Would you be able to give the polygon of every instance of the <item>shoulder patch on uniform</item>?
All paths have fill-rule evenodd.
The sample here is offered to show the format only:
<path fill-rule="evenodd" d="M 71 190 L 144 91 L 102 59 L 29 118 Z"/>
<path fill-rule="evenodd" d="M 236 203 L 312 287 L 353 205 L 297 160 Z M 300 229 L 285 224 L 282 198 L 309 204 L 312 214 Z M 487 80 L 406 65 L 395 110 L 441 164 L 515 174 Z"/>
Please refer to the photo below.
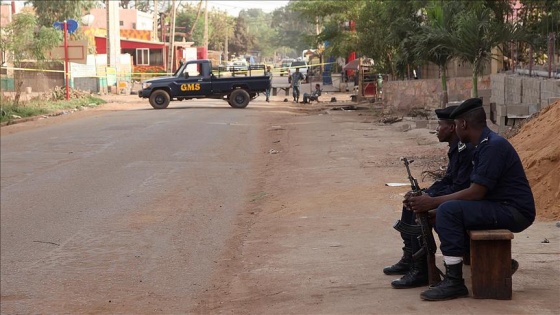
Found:
<path fill-rule="evenodd" d="M 458 152 L 459 152 L 463 151 L 466 147 L 466 144 L 465 144 L 461 142 L 459 142 L 458 145 Z"/>

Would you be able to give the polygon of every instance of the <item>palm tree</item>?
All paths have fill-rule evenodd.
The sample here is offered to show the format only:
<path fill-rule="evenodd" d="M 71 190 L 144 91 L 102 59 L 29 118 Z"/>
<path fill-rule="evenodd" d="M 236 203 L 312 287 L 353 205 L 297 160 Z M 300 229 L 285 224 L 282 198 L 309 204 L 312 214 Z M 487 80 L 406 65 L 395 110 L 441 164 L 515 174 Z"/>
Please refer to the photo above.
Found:
<path fill-rule="evenodd" d="M 492 10 L 482 6 L 477 6 L 458 15 L 453 34 L 447 38 L 447 43 L 440 46 L 454 50 L 454 55 L 463 61 L 469 62 L 472 67 L 472 84 L 471 97 L 478 97 L 478 87 L 477 89 L 478 76 L 484 69 L 485 64 L 492 59 L 492 49 L 513 40 L 526 41 L 527 39 L 519 25 L 506 23 L 496 18 Z"/>
<path fill-rule="evenodd" d="M 453 33 L 454 21 L 457 15 L 463 8 L 460 3 L 454 2 L 446 2 L 442 3 L 438 2 L 426 9 L 426 20 L 422 25 L 419 33 L 414 39 L 415 43 L 414 52 L 419 60 L 431 62 L 437 65 L 441 74 L 442 94 L 440 100 L 440 107 L 444 108 L 448 102 L 447 75 L 447 67 L 448 63 L 454 56 L 454 49 L 445 45 Z"/>

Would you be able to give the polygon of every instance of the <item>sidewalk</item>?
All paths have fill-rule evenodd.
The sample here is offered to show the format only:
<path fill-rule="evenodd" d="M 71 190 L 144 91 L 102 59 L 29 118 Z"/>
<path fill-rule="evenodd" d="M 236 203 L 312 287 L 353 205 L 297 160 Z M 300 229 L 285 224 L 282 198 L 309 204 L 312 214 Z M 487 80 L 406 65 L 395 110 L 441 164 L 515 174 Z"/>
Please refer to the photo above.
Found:
<path fill-rule="evenodd" d="M 273 149 L 278 154 L 268 154 L 255 194 L 265 197 L 254 203 L 245 218 L 251 222 L 239 231 L 242 242 L 238 254 L 225 258 L 224 268 L 217 279 L 230 279 L 218 285 L 199 305 L 196 313 L 263 314 L 538 314 L 557 314 L 560 307 L 559 229 L 554 222 L 537 222 L 525 232 L 517 234 L 512 242 L 512 256 L 521 264 L 513 279 L 513 300 L 506 301 L 465 298 L 442 302 L 423 302 L 418 295 L 427 288 L 399 290 L 391 289 L 390 282 L 397 277 L 382 274 L 382 268 L 400 259 L 402 242 L 392 225 L 400 216 L 402 197 L 409 187 L 386 187 L 387 182 L 407 182 L 406 171 L 398 157 L 405 156 L 415 159 L 410 168 L 422 187 L 428 186 L 430 182 L 421 182 L 420 172 L 442 160 L 447 148 L 425 129 L 412 129 L 404 133 L 399 125 L 380 125 L 364 111 L 329 111 L 319 115 L 280 115 L 268 122 L 269 127 L 265 135 L 263 153 Z M 467 286 L 471 289 L 470 270 L 467 266 L 463 268 Z M 443 268 L 442 257 L 438 251 L 436 258 L 439 267 Z"/>

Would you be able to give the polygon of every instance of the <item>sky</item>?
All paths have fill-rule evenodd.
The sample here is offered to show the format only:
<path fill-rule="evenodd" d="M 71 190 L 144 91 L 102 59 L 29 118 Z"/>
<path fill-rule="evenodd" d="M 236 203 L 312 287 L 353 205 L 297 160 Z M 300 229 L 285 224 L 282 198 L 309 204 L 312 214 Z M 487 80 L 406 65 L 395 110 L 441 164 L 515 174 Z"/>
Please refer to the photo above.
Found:
<path fill-rule="evenodd" d="M 208 0 L 208 6 L 210 10 L 213 7 L 227 12 L 229 15 L 237 17 L 242 9 L 261 8 L 264 12 L 269 13 L 280 7 L 286 6 L 289 2 L 288 0 L 245 0 L 241 1 L 233 0 Z M 196 4 L 198 5 L 199 1 L 190 0 L 176 0 L 177 3 L 182 2 Z M 16 6 L 20 9 L 24 4 L 26 0 L 16 0 Z M 7 3 L 12 2 L 2 0 L 2 3 Z M 203 7 L 205 4 L 203 1 Z"/>
<path fill-rule="evenodd" d="M 229 15 L 237 17 L 240 11 L 244 9 L 249 9 L 253 8 L 262 9 L 266 13 L 270 13 L 276 9 L 287 5 L 290 1 L 278 0 L 259 0 L 261 1 L 254 0 L 246 1 L 224 0 L 220 1 L 216 0 L 208 0 L 208 7 L 211 8 L 213 7 L 221 10 L 225 10 Z M 200 1 L 183 1 L 189 3 L 198 4 Z M 203 1 L 203 7 L 205 4 Z"/>

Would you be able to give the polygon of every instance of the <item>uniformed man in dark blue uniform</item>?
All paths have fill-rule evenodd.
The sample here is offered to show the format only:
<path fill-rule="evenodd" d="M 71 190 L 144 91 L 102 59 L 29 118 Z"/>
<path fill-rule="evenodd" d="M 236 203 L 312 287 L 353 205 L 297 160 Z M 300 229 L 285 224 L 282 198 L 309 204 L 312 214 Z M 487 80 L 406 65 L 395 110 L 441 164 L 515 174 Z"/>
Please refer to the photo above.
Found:
<path fill-rule="evenodd" d="M 423 191 L 431 196 L 435 196 L 446 195 L 467 188 L 470 183 L 469 179 L 472 168 L 472 157 L 474 150 L 473 145 L 466 145 L 460 142 L 455 130 L 455 123 L 450 117 L 451 112 L 458 106 L 450 106 L 444 109 L 436 109 L 435 112 L 438 118 L 437 137 L 440 142 L 446 142 L 449 144 L 447 169 L 443 178 L 435 182 L 428 188 Z M 420 245 L 416 236 L 413 236 L 401 233 L 404 245 L 403 250 L 403 255 L 400 261 L 393 265 L 383 269 L 384 273 L 389 275 L 400 274 L 404 275 L 402 278 L 392 281 L 391 285 L 395 288 L 410 288 L 428 285 L 427 256 L 420 257 L 413 262 L 412 255 L 420 249 Z M 410 224 L 416 224 L 414 213 L 406 207 L 407 201 L 410 196 L 411 192 L 408 192 L 405 197 L 401 217 L 402 222 Z"/>
<path fill-rule="evenodd" d="M 420 293 L 423 300 L 446 300 L 469 295 L 462 276 L 462 258 L 467 249 L 468 237 L 465 230 L 496 229 L 507 229 L 515 233 L 523 231 L 532 224 L 535 218 L 535 205 L 533 195 L 520 159 L 512 145 L 506 139 L 488 129 L 481 99 L 474 98 L 465 101 L 450 114 L 455 121 L 457 134 L 462 142 L 474 144 L 476 148 L 473 159 L 473 168 L 470 179 L 471 183 L 468 188 L 452 194 L 435 197 L 424 195 L 410 198 L 409 205 L 415 212 L 421 212 L 436 208 L 436 229 L 441 243 L 440 248 L 444 258 L 446 273 L 443 281 L 435 287 Z"/>

